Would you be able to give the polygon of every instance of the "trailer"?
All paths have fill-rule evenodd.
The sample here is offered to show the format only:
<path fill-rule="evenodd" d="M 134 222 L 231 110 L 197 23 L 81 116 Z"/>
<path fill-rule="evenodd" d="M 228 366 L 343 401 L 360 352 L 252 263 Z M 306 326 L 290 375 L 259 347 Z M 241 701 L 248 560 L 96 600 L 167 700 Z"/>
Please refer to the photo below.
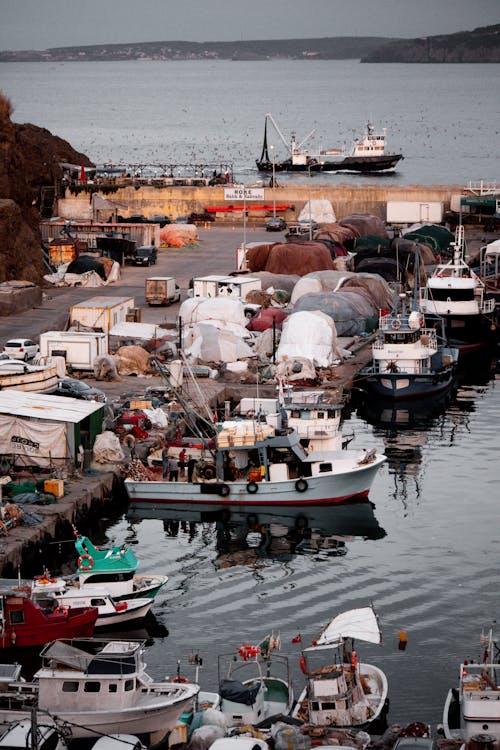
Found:
<path fill-rule="evenodd" d="M 394 224 L 432 223 L 437 224 L 442 223 L 443 219 L 443 203 L 439 202 L 432 202 L 406 201 L 387 201 L 387 209 L 386 220 L 388 224 Z"/>
<path fill-rule="evenodd" d="M 55 356 L 64 356 L 68 370 L 92 370 L 95 357 L 108 354 L 108 334 L 90 331 L 48 331 L 39 335 L 40 349 L 39 355 L 40 359 Z"/>
<path fill-rule="evenodd" d="M 239 277 L 211 275 L 211 276 L 199 277 L 193 278 L 193 297 L 215 297 L 224 296 L 238 298 L 245 300 L 248 293 L 255 290 L 261 291 L 262 285 L 261 279 L 254 277 L 245 276 Z"/>
<path fill-rule="evenodd" d="M 104 332 L 108 332 L 112 327 L 119 323 L 127 320 L 127 313 L 135 308 L 135 301 L 133 297 L 113 297 L 97 296 L 71 306 L 70 311 L 70 323 L 73 327 L 78 324 L 86 328 L 93 329 Z"/>
<path fill-rule="evenodd" d="M 174 277 L 163 277 L 157 276 L 146 279 L 145 286 L 145 300 L 148 305 L 168 305 L 180 301 L 180 289 Z"/>

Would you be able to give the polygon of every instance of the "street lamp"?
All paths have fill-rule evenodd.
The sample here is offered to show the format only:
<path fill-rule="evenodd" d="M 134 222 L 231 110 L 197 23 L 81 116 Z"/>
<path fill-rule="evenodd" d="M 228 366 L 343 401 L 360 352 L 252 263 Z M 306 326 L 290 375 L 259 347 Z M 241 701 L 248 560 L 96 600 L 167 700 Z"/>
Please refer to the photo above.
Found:
<path fill-rule="evenodd" d="M 309 210 L 309 240 L 312 240 L 312 217 L 311 194 L 311 172 L 310 165 L 308 165 L 308 188 Z"/>
<path fill-rule="evenodd" d="M 275 156 L 274 145 L 270 145 L 272 156 L 272 179 L 273 201 L 273 217 L 276 218 L 276 207 L 275 184 Z"/>

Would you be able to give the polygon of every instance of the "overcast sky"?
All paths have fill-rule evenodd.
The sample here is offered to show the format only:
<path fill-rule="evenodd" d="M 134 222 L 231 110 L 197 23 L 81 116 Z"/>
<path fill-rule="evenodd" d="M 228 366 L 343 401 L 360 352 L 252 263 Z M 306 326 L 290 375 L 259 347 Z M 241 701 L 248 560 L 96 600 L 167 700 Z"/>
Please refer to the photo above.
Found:
<path fill-rule="evenodd" d="M 45 49 L 49 47 L 109 43 L 173 40 L 204 41 L 361 35 L 411 37 L 447 33 L 500 23 L 500 0 L 0 0 L 0 49 Z"/>

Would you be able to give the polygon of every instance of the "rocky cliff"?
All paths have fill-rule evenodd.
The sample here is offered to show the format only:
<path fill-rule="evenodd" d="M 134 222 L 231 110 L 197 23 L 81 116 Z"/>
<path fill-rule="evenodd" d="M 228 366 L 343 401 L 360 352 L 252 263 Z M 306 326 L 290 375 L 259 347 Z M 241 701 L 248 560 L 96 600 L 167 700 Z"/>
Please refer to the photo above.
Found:
<path fill-rule="evenodd" d="M 472 31 L 460 32 L 448 35 L 432 36 L 414 39 L 400 40 L 386 44 L 370 52 L 360 60 L 364 62 L 445 63 L 500 63 L 500 24 L 477 28 Z"/>
<path fill-rule="evenodd" d="M 62 178 L 61 162 L 93 166 L 89 158 L 74 150 L 65 140 L 53 135 L 47 130 L 31 124 L 16 124 L 11 121 L 12 104 L 0 91 L 0 282 L 21 279 L 39 283 L 46 272 L 41 256 L 41 237 L 39 229 L 41 191 L 45 187 L 57 188 Z"/>

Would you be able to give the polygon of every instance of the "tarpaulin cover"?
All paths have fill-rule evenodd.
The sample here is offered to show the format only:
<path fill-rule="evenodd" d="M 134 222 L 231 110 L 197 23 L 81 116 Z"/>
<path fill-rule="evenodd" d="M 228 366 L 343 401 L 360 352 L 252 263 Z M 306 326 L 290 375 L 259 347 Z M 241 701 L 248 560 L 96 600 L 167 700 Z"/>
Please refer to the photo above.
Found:
<path fill-rule="evenodd" d="M 326 199 L 312 199 L 307 201 L 301 210 L 298 216 L 298 222 L 307 222 L 312 221 L 319 224 L 326 223 L 334 223 L 336 219 L 335 213 L 332 205 L 330 201 Z"/>
<path fill-rule="evenodd" d="M 393 292 L 390 286 L 382 277 L 375 274 L 359 273 L 344 271 L 325 271 L 309 274 L 298 281 L 294 289 L 291 301 L 293 305 L 302 297 L 306 295 L 326 292 L 330 291 L 335 293 L 341 289 L 361 288 L 377 309 L 388 309 L 392 308 Z"/>
<path fill-rule="evenodd" d="M 86 255 L 82 255 L 70 263 L 67 269 L 67 273 L 81 274 L 90 271 L 95 271 L 102 279 L 106 280 L 106 274 L 104 265 L 101 261 Z"/>
<path fill-rule="evenodd" d="M 296 274 L 301 276 L 316 270 L 333 270 L 334 266 L 331 255 L 327 247 L 322 242 L 307 241 L 302 242 L 278 243 L 272 246 L 266 254 L 262 246 L 250 249 L 247 254 L 247 261 L 251 271 L 266 271 L 276 274 Z"/>
<path fill-rule="evenodd" d="M 316 371 L 312 360 L 302 357 L 294 357 L 294 358 L 280 362 L 278 364 L 276 368 L 276 376 L 291 382 L 295 381 L 312 380 L 316 379 Z"/>
<path fill-rule="evenodd" d="M 261 280 L 261 286 L 262 290 L 277 289 L 281 289 L 286 291 L 291 294 L 296 283 L 300 277 L 298 274 L 272 273 L 265 271 L 261 271 L 259 272 L 253 273 L 253 276 Z"/>
<path fill-rule="evenodd" d="M 400 256 L 403 254 L 407 255 L 412 255 L 416 252 L 417 246 L 420 252 L 420 259 L 421 265 L 431 265 L 436 263 L 436 259 L 432 248 L 427 244 L 420 240 L 418 241 L 418 245 L 416 241 L 406 236 L 402 238 L 394 238 L 392 241 L 391 246 L 393 257 L 396 253 Z"/>
<path fill-rule="evenodd" d="M 333 319 L 338 336 L 350 336 L 359 335 L 367 331 L 373 330 L 378 325 L 378 310 L 376 305 L 370 302 L 363 290 L 341 290 L 334 293 L 319 293 L 306 295 L 300 298 L 294 308 L 294 312 L 305 311 L 320 311 Z"/>
<path fill-rule="evenodd" d="M 339 243 L 343 245 L 354 240 L 354 239 L 360 235 L 355 227 L 347 227 L 337 223 L 323 225 L 315 234 L 315 239 L 328 239 Z"/>
<path fill-rule="evenodd" d="M 252 688 L 247 687 L 242 683 L 236 680 L 222 679 L 219 686 L 219 693 L 221 698 L 224 699 L 250 706 L 255 702 L 255 699 L 260 689 L 260 684 Z"/>
<path fill-rule="evenodd" d="M 389 249 L 391 246 L 391 240 L 387 238 L 383 238 L 373 235 L 367 235 L 369 236 L 356 238 L 354 242 L 354 251 L 358 253 L 364 250 L 377 250 L 382 248 Z"/>
<path fill-rule="evenodd" d="M 335 324 L 332 318 L 318 310 L 311 312 L 302 311 L 291 314 L 283 324 L 281 337 L 276 356 L 278 361 L 300 357 L 307 359 L 321 367 L 327 367 L 340 357 L 337 347 L 337 337 Z"/>
<path fill-rule="evenodd" d="M 354 213 L 344 217 L 339 223 L 343 226 L 352 227 L 356 228 L 361 237 L 370 235 L 374 235 L 383 238 L 387 238 L 387 233 L 384 221 L 380 218 L 369 214 L 359 213 Z"/>
<path fill-rule="evenodd" d="M 404 236 L 408 238 L 408 234 L 412 237 L 424 238 L 423 240 L 426 244 L 430 244 L 425 238 L 432 238 L 434 241 L 439 252 L 441 252 L 449 247 L 450 243 L 454 240 L 454 235 L 445 227 L 433 224 L 414 224 L 408 228 Z"/>
<path fill-rule="evenodd" d="M 25 459 L 21 462 L 25 465 L 34 465 L 42 467 L 49 466 L 54 459 L 63 459 L 67 457 L 66 427 L 65 422 L 55 422 L 32 420 L 25 418 L 1 414 L 0 419 L 0 454 L 14 454 Z"/>
<path fill-rule="evenodd" d="M 133 345 L 120 347 L 115 354 L 115 361 L 117 365 L 117 370 L 120 375 L 142 375 L 150 373 L 149 354 L 143 347 Z"/>
<path fill-rule="evenodd" d="M 218 320 L 227 323 L 232 323 L 245 328 L 247 320 L 242 302 L 238 299 L 233 299 L 225 297 L 209 298 L 195 297 L 189 298 L 182 302 L 179 311 L 179 318 L 181 319 L 183 327 L 206 320 Z"/>
<path fill-rule="evenodd" d="M 187 358 L 194 364 L 201 362 L 232 362 L 242 358 L 252 357 L 256 355 L 244 340 L 231 330 L 222 330 L 208 322 L 198 324 L 190 330 L 192 343 L 183 350 Z"/>
<path fill-rule="evenodd" d="M 93 455 L 96 462 L 102 464 L 123 461 L 125 457 L 117 434 L 110 431 L 106 431 L 96 436 L 93 448 Z"/>
<path fill-rule="evenodd" d="M 268 329 L 272 329 L 274 320 L 275 329 L 281 330 L 283 321 L 287 318 L 288 313 L 276 308 L 267 308 L 260 311 L 255 317 L 251 319 L 247 325 L 248 330 L 253 331 L 265 331 Z"/>
<path fill-rule="evenodd" d="M 183 247 L 197 242 L 199 238 L 198 230 L 195 224 L 177 224 L 173 223 L 164 226 L 160 231 L 160 242 L 161 246 Z"/>

